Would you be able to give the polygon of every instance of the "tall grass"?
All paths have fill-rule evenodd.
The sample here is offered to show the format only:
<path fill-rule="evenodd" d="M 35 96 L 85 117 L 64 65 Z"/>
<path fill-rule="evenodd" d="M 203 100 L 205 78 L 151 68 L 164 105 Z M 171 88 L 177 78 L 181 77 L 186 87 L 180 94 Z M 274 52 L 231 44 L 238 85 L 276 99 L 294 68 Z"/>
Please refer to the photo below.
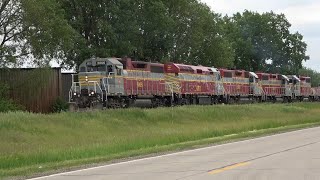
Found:
<path fill-rule="evenodd" d="M 72 113 L 66 113 L 46 115 L 21 112 L 0 113 L 0 178 L 19 175 L 28 175 L 38 172 L 50 170 L 59 167 L 78 165 L 84 163 L 98 162 L 112 159 L 162 150 L 171 150 L 175 148 L 174 144 L 240 133 L 257 130 L 302 124 L 320 123 L 320 104 L 312 103 L 287 104 L 271 104 L 228 106 L 190 106 L 171 108 L 145 109 L 126 109 Z"/>

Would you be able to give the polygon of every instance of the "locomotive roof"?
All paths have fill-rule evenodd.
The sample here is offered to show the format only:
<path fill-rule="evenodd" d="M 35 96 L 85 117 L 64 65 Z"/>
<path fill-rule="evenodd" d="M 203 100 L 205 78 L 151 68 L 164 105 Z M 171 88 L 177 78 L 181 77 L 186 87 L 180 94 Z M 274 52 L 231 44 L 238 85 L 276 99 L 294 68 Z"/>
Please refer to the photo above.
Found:
<path fill-rule="evenodd" d="M 210 67 L 200 66 L 189 65 L 183 64 L 173 63 L 169 63 L 167 64 L 171 64 L 175 66 L 181 70 L 189 71 L 189 72 L 193 73 L 197 73 L 197 70 L 201 70 L 204 73 L 208 73 L 212 72 L 211 68 Z"/>
<path fill-rule="evenodd" d="M 289 78 L 285 75 L 281 75 L 285 80 L 289 81 Z"/>
<path fill-rule="evenodd" d="M 86 64 L 87 62 L 91 62 L 104 61 L 108 61 L 112 64 L 122 66 L 122 63 L 118 60 L 122 60 L 118 58 L 89 58 L 91 59 L 87 59 L 81 64 Z M 95 64 L 94 62 L 93 64 Z"/>
<path fill-rule="evenodd" d="M 160 63 L 150 63 L 150 65 L 157 66 L 164 66 L 164 64 Z"/>
<path fill-rule="evenodd" d="M 256 78 L 259 78 L 257 74 L 253 72 L 249 72 L 250 75 Z"/>
<path fill-rule="evenodd" d="M 302 79 L 311 79 L 311 77 L 307 76 L 299 76 L 301 80 Z"/>
<path fill-rule="evenodd" d="M 106 60 L 107 60 L 113 64 L 116 65 L 122 66 L 123 64 L 118 60 L 122 60 L 121 59 L 115 58 L 106 58 Z"/>
<path fill-rule="evenodd" d="M 231 69 L 219 68 L 219 71 L 232 72 L 238 71 L 239 72 L 248 72 L 246 70 L 236 69 Z"/>
<path fill-rule="evenodd" d="M 215 73 L 218 73 L 219 71 L 217 68 L 213 67 L 209 69 L 211 70 L 211 71 Z"/>
<path fill-rule="evenodd" d="M 300 82 L 301 80 L 295 75 L 293 75 L 293 78 L 298 81 Z"/>

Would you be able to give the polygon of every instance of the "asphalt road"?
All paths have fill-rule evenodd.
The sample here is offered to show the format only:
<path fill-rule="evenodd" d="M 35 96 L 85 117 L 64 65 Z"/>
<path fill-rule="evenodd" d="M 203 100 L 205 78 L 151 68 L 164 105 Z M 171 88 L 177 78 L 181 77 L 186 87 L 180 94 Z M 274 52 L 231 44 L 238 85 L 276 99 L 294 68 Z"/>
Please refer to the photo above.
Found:
<path fill-rule="evenodd" d="M 71 172 L 43 177 L 35 179 L 61 180 L 85 180 L 89 179 L 106 180 L 182 180 L 257 180 L 316 180 L 320 179 L 320 128 L 312 128 L 288 133 L 271 136 L 211 147 L 188 151 L 156 157 L 115 164 Z"/>

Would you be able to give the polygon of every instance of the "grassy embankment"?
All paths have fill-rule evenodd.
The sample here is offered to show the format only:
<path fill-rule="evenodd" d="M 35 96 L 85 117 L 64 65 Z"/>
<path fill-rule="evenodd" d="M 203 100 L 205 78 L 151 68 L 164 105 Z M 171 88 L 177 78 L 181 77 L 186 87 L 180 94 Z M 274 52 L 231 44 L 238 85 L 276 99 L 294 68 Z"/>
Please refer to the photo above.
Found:
<path fill-rule="evenodd" d="M 320 103 L 297 103 L 295 104 L 271 104 L 228 106 L 191 106 L 171 108 L 147 109 L 127 109 L 96 112 L 67 113 L 46 115 L 26 113 L 21 112 L 0 114 L 0 179 L 11 176 L 24 176 L 42 172 L 91 163 L 104 162 L 114 159 L 151 153 L 189 148 L 194 146 L 219 142 L 239 138 L 255 136 L 291 129 L 307 127 L 320 124 Z"/>

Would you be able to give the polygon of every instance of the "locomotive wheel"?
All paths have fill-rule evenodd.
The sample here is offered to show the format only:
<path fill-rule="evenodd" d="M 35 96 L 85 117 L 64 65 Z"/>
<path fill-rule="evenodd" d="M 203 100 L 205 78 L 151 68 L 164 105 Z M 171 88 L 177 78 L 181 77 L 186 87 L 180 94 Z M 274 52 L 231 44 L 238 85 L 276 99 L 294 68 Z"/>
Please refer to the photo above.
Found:
<path fill-rule="evenodd" d="M 219 101 L 218 97 L 213 97 L 212 102 L 213 104 L 211 105 L 215 105 L 219 104 Z"/>
<path fill-rule="evenodd" d="M 180 105 L 182 106 L 187 105 L 187 99 L 185 98 L 181 98 L 181 102 Z"/>
<path fill-rule="evenodd" d="M 253 101 L 255 101 L 255 97 L 253 96 L 249 96 L 248 98 L 250 103 L 252 104 L 256 103 Z"/>
<path fill-rule="evenodd" d="M 304 97 L 303 99 L 303 97 L 300 97 L 298 98 L 299 102 L 303 102 Z"/>
<path fill-rule="evenodd" d="M 152 108 L 154 108 L 158 107 L 157 102 L 157 98 L 152 98 L 154 99 L 151 99 Z"/>
<path fill-rule="evenodd" d="M 154 108 L 159 107 L 163 107 L 164 105 L 163 99 L 157 98 L 153 98 L 151 101 L 153 109 Z"/>
<path fill-rule="evenodd" d="M 236 96 L 238 97 L 235 97 L 235 103 L 238 104 L 240 103 L 240 98 L 241 100 L 240 96 Z"/>
<path fill-rule="evenodd" d="M 217 104 L 215 102 L 216 98 L 211 96 L 210 101 L 210 105 L 212 105 Z"/>
<path fill-rule="evenodd" d="M 231 104 L 235 104 L 235 102 L 236 102 L 234 97 L 230 97 L 228 101 L 228 104 L 233 105 Z"/>
<path fill-rule="evenodd" d="M 214 100 L 214 104 L 217 104 L 215 105 L 219 104 L 219 100 L 218 97 L 215 97 Z"/>
<path fill-rule="evenodd" d="M 166 99 L 165 97 L 164 103 L 166 107 L 172 107 L 173 106 L 173 102 L 172 97 L 167 97 Z"/>
<path fill-rule="evenodd" d="M 230 98 L 231 97 L 227 96 L 222 98 L 222 103 L 227 104 L 229 104 Z"/>
<path fill-rule="evenodd" d="M 309 96 L 309 101 L 312 102 L 316 101 L 315 100 L 315 97 L 311 96 L 310 98 Z"/>
<path fill-rule="evenodd" d="M 125 108 L 129 108 L 131 105 L 131 100 L 129 98 L 124 100 Z"/>
<path fill-rule="evenodd" d="M 252 103 L 260 103 L 260 98 L 258 97 L 253 97 L 252 99 Z"/>
<path fill-rule="evenodd" d="M 199 105 L 200 103 L 200 98 L 198 97 L 196 97 L 196 105 Z"/>

